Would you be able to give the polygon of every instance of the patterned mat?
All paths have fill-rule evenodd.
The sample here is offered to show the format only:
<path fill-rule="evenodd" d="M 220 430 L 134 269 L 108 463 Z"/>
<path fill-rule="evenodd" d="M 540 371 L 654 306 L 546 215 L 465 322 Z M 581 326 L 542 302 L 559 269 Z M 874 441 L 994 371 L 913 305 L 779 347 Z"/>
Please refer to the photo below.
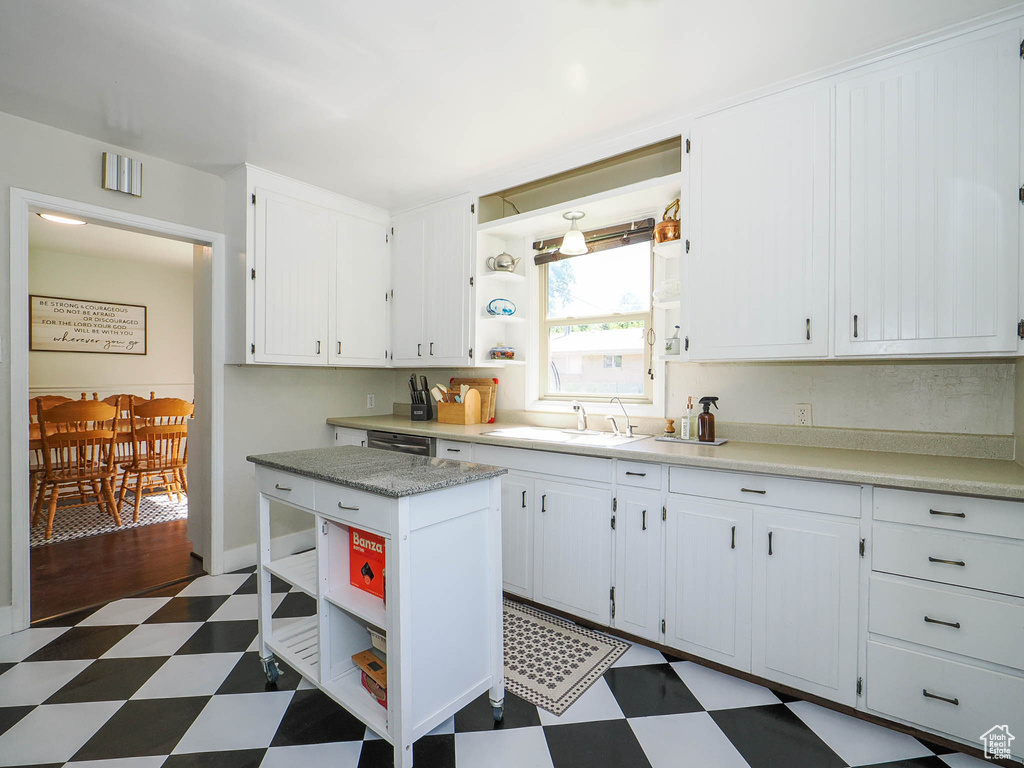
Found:
<path fill-rule="evenodd" d="M 597 681 L 629 648 L 628 643 L 577 625 L 571 622 L 506 599 L 504 605 L 505 686 L 507 690 L 555 715 L 560 715 Z"/>
<path fill-rule="evenodd" d="M 179 504 L 176 499 L 169 501 L 166 494 L 143 496 L 140 504 L 139 521 L 133 523 L 134 509 L 134 495 L 128 491 L 121 509 L 122 526 L 118 527 L 112 518 L 97 504 L 68 508 L 58 507 L 54 519 L 53 531 L 50 540 L 45 539 L 46 522 L 44 517 L 31 531 L 30 546 L 35 547 L 78 539 L 187 518 L 188 512 L 187 496 Z"/>

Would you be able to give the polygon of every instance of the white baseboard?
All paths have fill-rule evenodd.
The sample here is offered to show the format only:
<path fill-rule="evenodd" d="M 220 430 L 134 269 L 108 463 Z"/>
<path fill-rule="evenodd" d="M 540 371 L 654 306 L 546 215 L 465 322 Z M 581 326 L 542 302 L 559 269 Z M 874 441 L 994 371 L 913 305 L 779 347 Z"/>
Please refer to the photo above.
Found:
<path fill-rule="evenodd" d="M 0 638 L 13 633 L 13 606 L 0 606 Z"/>
<path fill-rule="evenodd" d="M 315 529 L 312 528 L 273 538 L 271 542 L 271 556 L 275 559 L 313 548 L 315 544 Z M 224 551 L 223 565 L 225 574 L 239 569 L 255 565 L 257 561 L 257 544 L 251 544 L 237 548 Z"/>

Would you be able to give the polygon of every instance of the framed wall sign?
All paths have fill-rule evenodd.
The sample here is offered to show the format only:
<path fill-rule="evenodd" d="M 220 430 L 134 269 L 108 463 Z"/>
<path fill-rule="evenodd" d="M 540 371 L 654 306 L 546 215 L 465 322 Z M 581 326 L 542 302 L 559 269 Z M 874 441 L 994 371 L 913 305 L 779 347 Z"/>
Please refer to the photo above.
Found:
<path fill-rule="evenodd" d="M 33 295 L 30 295 L 30 351 L 86 352 L 143 355 L 147 354 L 147 306 Z"/>

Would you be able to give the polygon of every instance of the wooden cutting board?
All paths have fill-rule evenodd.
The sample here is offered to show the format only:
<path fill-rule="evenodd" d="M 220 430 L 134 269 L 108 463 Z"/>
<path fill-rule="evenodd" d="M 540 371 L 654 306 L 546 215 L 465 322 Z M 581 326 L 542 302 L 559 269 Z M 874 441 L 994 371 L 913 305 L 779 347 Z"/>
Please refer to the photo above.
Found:
<path fill-rule="evenodd" d="M 453 378 L 449 379 L 451 388 L 457 389 L 464 384 L 478 391 L 481 398 L 481 423 L 494 423 L 495 416 L 498 382 L 497 378 Z"/>

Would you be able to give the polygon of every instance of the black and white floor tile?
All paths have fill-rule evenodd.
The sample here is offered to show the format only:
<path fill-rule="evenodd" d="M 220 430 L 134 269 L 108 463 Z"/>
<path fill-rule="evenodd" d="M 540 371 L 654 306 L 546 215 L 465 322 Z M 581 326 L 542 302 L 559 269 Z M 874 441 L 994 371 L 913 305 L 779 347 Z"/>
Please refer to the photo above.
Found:
<path fill-rule="evenodd" d="M 287 667 L 277 685 L 267 685 L 258 658 L 255 577 L 249 572 L 200 579 L 144 597 L 123 600 L 0 639 L 0 766 L 81 766 L 85 768 L 261 768 L 376 768 L 393 765 L 391 747 Z M 693 664 L 642 646 L 634 646 L 560 717 L 508 694 L 504 722 L 496 727 L 486 697 L 476 700 L 414 745 L 416 768 L 795 768 L 886 766 L 890 768 L 968 768 L 986 763 Z M 312 600 L 274 579 L 273 605 L 277 618 L 311 615 Z"/>

